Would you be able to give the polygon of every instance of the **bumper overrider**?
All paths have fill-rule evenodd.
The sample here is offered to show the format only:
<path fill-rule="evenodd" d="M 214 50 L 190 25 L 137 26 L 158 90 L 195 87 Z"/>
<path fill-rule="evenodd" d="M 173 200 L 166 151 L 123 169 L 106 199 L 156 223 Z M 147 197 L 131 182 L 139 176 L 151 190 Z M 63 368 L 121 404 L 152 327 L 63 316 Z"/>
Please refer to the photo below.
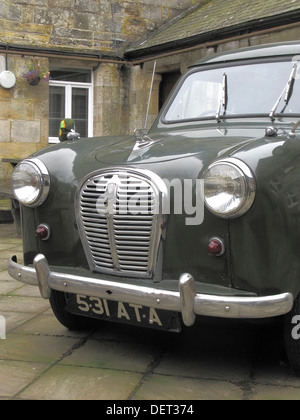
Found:
<path fill-rule="evenodd" d="M 34 258 L 33 267 L 23 266 L 17 263 L 16 257 L 12 257 L 8 262 L 8 271 L 11 277 L 23 283 L 38 286 L 42 297 L 49 300 L 51 289 L 67 293 L 85 295 L 130 303 L 158 309 L 181 312 L 183 321 L 186 326 L 192 326 L 195 321 L 196 315 L 226 318 L 267 318 L 287 314 L 293 307 L 293 295 L 289 293 L 259 297 L 231 296 L 221 296 L 195 293 L 194 278 L 187 273 L 182 274 L 179 279 L 179 288 L 178 292 L 159 289 L 79 276 L 56 272 L 51 270 L 44 255 L 39 254 Z"/>

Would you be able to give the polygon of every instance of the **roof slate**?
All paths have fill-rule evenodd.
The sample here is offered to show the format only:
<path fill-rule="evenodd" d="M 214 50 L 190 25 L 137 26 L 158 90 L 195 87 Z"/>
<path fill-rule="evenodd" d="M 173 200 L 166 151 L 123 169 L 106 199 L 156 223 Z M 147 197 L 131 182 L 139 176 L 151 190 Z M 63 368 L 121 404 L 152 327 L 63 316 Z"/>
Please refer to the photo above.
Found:
<path fill-rule="evenodd" d="M 295 11 L 300 10 L 300 0 L 205 0 L 201 0 L 197 8 L 164 26 L 157 31 L 149 38 L 130 50 L 135 51 L 142 50 L 176 41 L 194 37 L 202 34 L 209 33 L 236 26 L 248 22 L 256 21 L 262 19 Z"/>

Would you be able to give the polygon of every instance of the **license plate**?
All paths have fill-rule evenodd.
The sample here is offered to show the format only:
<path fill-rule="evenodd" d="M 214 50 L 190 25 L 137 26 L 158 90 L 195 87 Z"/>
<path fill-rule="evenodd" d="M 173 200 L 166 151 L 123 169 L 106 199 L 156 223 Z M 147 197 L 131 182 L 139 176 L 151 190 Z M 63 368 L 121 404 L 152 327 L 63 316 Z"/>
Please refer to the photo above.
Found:
<path fill-rule="evenodd" d="M 177 332 L 181 332 L 181 325 L 178 314 L 177 312 L 172 312 L 144 306 L 136 304 L 117 301 L 113 301 L 96 297 L 92 297 L 84 295 L 68 295 L 67 301 L 66 310 L 71 313 L 98 319 L 104 319 L 110 321 L 118 322 L 135 325 L 162 330 Z"/>

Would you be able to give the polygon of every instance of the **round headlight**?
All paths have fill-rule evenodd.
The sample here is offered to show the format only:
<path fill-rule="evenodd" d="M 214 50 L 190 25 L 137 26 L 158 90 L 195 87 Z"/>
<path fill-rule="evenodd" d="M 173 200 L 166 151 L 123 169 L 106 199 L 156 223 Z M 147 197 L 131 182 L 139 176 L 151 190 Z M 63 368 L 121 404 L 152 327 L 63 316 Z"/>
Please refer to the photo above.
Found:
<path fill-rule="evenodd" d="M 230 158 L 215 162 L 208 168 L 204 175 L 204 183 L 205 205 L 210 211 L 220 217 L 227 218 L 234 218 L 240 216 L 249 210 L 253 203 L 255 197 L 256 185 L 254 177 L 249 167 L 241 161 L 235 158 Z"/>
<path fill-rule="evenodd" d="M 12 188 L 16 199 L 23 205 L 31 207 L 36 207 L 42 204 L 46 199 L 48 195 L 50 186 L 50 179 L 48 171 L 45 165 L 38 159 L 26 159 L 17 165 L 12 175 Z"/>

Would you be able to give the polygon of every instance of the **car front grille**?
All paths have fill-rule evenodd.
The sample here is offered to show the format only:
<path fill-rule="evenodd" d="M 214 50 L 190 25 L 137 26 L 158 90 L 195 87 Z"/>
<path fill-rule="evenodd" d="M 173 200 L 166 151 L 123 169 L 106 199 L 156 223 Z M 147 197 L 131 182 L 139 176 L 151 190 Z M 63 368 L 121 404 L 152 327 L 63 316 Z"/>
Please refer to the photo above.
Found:
<path fill-rule="evenodd" d="M 98 272 L 106 272 L 124 276 L 143 277 L 151 277 L 154 271 L 161 233 L 161 193 L 160 182 L 155 182 L 149 171 L 142 172 L 133 170 L 112 170 L 94 174 L 87 179 L 79 189 L 77 200 L 78 210 L 78 223 L 81 238 L 91 270 Z"/>

